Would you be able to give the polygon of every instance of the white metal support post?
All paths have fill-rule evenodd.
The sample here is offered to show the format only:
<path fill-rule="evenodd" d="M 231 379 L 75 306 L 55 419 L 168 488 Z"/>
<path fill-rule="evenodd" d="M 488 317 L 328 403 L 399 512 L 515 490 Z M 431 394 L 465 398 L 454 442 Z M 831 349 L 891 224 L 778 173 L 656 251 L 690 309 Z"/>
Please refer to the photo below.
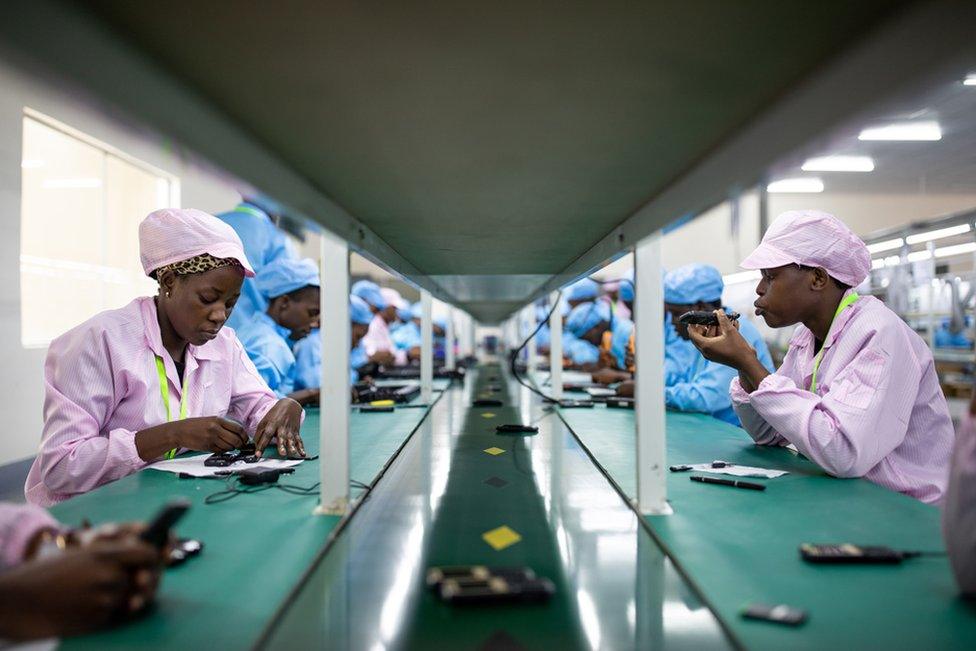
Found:
<path fill-rule="evenodd" d="M 522 326 L 519 339 L 519 344 L 532 334 L 536 327 L 535 318 L 535 307 L 533 303 L 529 303 L 522 311 L 521 322 Z M 532 375 L 536 369 L 535 340 L 529 340 L 524 351 L 524 357 L 526 364 L 528 374 Z"/>
<path fill-rule="evenodd" d="M 635 350 L 637 372 L 635 376 L 636 440 L 638 507 L 641 513 L 652 515 L 664 515 L 672 512 L 666 498 L 666 449 L 664 383 L 664 332 L 663 291 L 661 273 L 661 235 L 656 233 L 638 242 L 635 248 Z"/>
<path fill-rule="evenodd" d="M 562 316 L 557 303 L 559 292 L 553 292 L 550 297 L 550 307 L 555 303 L 556 309 L 552 311 L 552 315 L 549 321 L 550 331 L 550 395 L 557 400 L 562 399 L 562 362 L 563 358 L 562 343 Z"/>
<path fill-rule="evenodd" d="M 432 295 L 426 290 L 421 290 L 421 305 L 422 309 L 421 328 L 421 388 L 422 402 L 429 405 L 432 400 L 433 372 L 433 342 L 432 319 Z"/>
<path fill-rule="evenodd" d="M 321 290 L 320 297 L 321 324 L 320 331 L 322 356 L 320 394 L 320 407 L 321 411 L 319 440 L 320 468 L 320 502 L 316 514 L 343 515 L 347 510 L 349 498 L 349 437 L 350 385 L 349 360 L 351 339 L 349 309 L 349 259 L 347 242 L 323 230 L 320 248 L 320 262 Z"/>
<path fill-rule="evenodd" d="M 446 321 L 445 336 L 445 366 L 447 370 L 452 370 L 456 367 L 454 341 L 455 337 L 454 316 L 454 307 L 448 306 Z"/>

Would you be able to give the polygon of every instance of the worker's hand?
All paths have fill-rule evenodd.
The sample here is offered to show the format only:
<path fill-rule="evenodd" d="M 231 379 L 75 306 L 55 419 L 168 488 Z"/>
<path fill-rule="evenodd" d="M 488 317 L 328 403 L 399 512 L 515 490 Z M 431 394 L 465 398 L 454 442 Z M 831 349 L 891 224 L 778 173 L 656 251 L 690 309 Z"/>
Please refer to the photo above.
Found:
<path fill-rule="evenodd" d="M 603 368 L 591 374 L 591 378 L 593 382 L 606 385 L 631 379 L 631 374 L 626 372 L 610 368 Z"/>
<path fill-rule="evenodd" d="M 260 457 L 272 438 L 277 438 L 277 449 L 280 457 L 305 457 L 306 453 L 299 431 L 301 423 L 302 407 L 296 402 L 288 397 L 278 401 L 259 423 L 255 436 L 255 454 Z"/>
<path fill-rule="evenodd" d="M 407 353 L 408 359 L 413 360 L 419 360 L 421 356 L 421 346 L 414 346 L 409 349 Z"/>
<path fill-rule="evenodd" d="M 383 366 L 392 366 L 395 362 L 395 357 L 392 352 L 385 350 L 383 351 L 376 351 L 369 358 L 370 361 Z"/>
<path fill-rule="evenodd" d="M 633 398 L 635 391 L 635 382 L 632 380 L 627 380 L 629 381 L 622 382 L 618 387 L 616 391 L 617 396 L 624 397 Z"/>
<path fill-rule="evenodd" d="M 222 452 L 236 449 L 247 443 L 248 438 L 243 426 L 236 421 L 216 416 L 209 416 L 174 421 L 168 425 L 174 428 L 177 445 L 175 446 L 197 451 Z"/>
<path fill-rule="evenodd" d="M 757 358 L 755 352 L 749 344 L 741 335 L 738 330 L 738 324 L 729 320 L 725 312 L 719 309 L 715 311 L 718 321 L 718 326 L 688 325 L 688 331 L 690 339 L 706 359 L 738 369 L 744 368 L 752 360 Z"/>
<path fill-rule="evenodd" d="M 25 562 L 0 574 L 0 638 L 21 640 L 57 637 L 93 631 L 137 614 L 152 602 L 158 585 L 162 560 L 159 550 L 141 540 L 135 535 L 127 535 L 117 540 L 96 541 L 88 546 L 69 549 L 62 554 L 40 560 Z"/>
<path fill-rule="evenodd" d="M 288 397 L 297 402 L 302 406 L 316 406 L 319 404 L 320 392 L 320 388 L 310 388 L 294 392 L 288 395 Z"/>

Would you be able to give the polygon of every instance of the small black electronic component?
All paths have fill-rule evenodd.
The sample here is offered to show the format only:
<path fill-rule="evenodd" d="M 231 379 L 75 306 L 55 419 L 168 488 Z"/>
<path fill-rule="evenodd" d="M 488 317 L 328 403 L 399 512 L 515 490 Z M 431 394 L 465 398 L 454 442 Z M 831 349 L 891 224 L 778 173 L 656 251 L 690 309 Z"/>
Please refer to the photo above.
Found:
<path fill-rule="evenodd" d="M 387 413 L 394 412 L 395 408 L 392 406 L 376 406 L 366 405 L 359 408 L 359 412 L 364 413 Z"/>
<path fill-rule="evenodd" d="M 169 540 L 170 530 L 185 514 L 190 507 L 190 502 L 185 499 L 176 499 L 165 505 L 139 536 L 142 540 L 160 549 L 164 548 Z"/>
<path fill-rule="evenodd" d="M 562 408 L 593 408 L 595 403 L 591 400 L 583 400 L 565 399 L 558 401 L 558 405 Z"/>
<path fill-rule="evenodd" d="M 679 317 L 678 321 L 683 324 L 688 325 L 700 325 L 713 326 L 718 325 L 718 319 L 714 312 L 710 311 L 690 311 L 684 313 Z M 735 312 L 727 313 L 729 321 L 735 321 L 741 316 Z"/>
<path fill-rule="evenodd" d="M 751 604 L 742 611 L 742 617 L 749 619 L 762 620 L 792 626 L 798 626 L 807 621 L 807 614 L 804 610 L 781 604 L 772 606 L 761 604 Z"/>
<path fill-rule="evenodd" d="M 181 564 L 190 558 L 199 554 L 203 548 L 203 543 L 197 540 L 185 538 L 177 540 L 174 546 L 170 548 L 167 565 L 173 567 Z"/>
<path fill-rule="evenodd" d="M 452 579 L 445 580 L 441 585 L 439 591 L 441 600 L 454 605 L 465 605 L 522 602 L 546 602 L 555 592 L 555 586 L 550 580 L 544 578 L 518 582 L 512 582 L 502 577 L 494 576 L 485 581 L 465 583 Z"/>
<path fill-rule="evenodd" d="M 619 397 L 607 397 L 604 402 L 608 408 L 629 409 L 634 409 L 635 402 L 633 398 Z"/>
<path fill-rule="evenodd" d="M 481 398 L 473 400 L 472 405 L 474 407 L 499 407 L 503 406 L 503 402 L 497 399 Z"/>
<path fill-rule="evenodd" d="M 457 580 L 463 582 L 486 581 L 493 576 L 505 577 L 513 581 L 536 579 L 534 571 L 529 567 L 503 566 L 463 565 L 457 566 L 438 566 L 429 568 L 426 577 L 427 586 L 432 589 L 439 588 L 442 582 L 448 579 Z"/>
<path fill-rule="evenodd" d="M 229 451 L 221 453 L 216 453 L 204 460 L 204 465 L 208 467 L 225 467 L 230 465 L 237 460 L 238 454 L 236 451 Z"/>
<path fill-rule="evenodd" d="M 292 468 L 275 469 L 261 468 L 247 468 L 237 473 L 240 483 L 246 485 L 257 485 L 269 483 L 277 483 L 281 474 L 285 474 L 293 472 Z"/>
<path fill-rule="evenodd" d="M 711 468 L 717 468 L 715 469 L 729 467 L 735 464 L 724 461 L 718 460 L 714 460 L 710 465 Z"/>
<path fill-rule="evenodd" d="M 799 549 L 802 559 L 807 562 L 821 564 L 899 564 L 905 559 L 921 555 L 916 552 L 904 552 L 881 546 L 861 546 L 848 543 L 836 544 L 820 544 L 802 543 Z"/>
<path fill-rule="evenodd" d="M 496 427 L 496 432 L 501 433 L 531 433 L 533 434 L 538 432 L 538 427 L 529 425 L 515 424 L 503 424 Z"/>
<path fill-rule="evenodd" d="M 555 592 L 555 586 L 549 579 L 537 577 L 534 571 L 527 567 L 515 567 L 475 565 L 473 566 L 443 566 L 429 568 L 426 577 L 426 585 L 432 590 L 445 602 L 458 605 L 486 603 L 526 602 L 540 602 L 548 600 Z"/>
<path fill-rule="evenodd" d="M 668 467 L 671 472 L 680 472 L 689 471 L 694 468 L 690 465 L 673 465 Z"/>

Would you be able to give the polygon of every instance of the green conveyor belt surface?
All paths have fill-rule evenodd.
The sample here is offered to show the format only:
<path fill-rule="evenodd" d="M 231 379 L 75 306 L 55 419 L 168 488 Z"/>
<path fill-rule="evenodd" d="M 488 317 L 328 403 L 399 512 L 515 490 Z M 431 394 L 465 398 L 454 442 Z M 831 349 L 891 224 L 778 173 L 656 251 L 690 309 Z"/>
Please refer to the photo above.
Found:
<path fill-rule="evenodd" d="M 340 518 L 333 516 L 310 516 L 318 501 L 317 495 L 297 496 L 273 488 L 256 494 L 240 495 L 224 503 L 205 505 L 205 497 L 225 487 L 224 480 L 180 479 L 175 474 L 145 470 L 53 507 L 50 511 L 62 522 L 77 525 L 86 517 L 93 522 L 146 520 L 169 498 L 188 497 L 194 505 L 177 527 L 178 535 L 199 539 L 206 545 L 201 555 L 165 573 L 155 610 L 142 620 L 101 633 L 65 640 L 63 647 L 100 649 L 146 647 L 178 649 L 238 649 L 251 647 L 281 602 L 327 540 Z M 423 408 L 407 408 L 388 413 L 352 413 L 350 424 L 350 478 L 369 484 L 429 411 Z M 282 479 L 283 483 L 307 487 L 319 482 L 319 461 L 314 459 L 298 466 L 295 473 Z M 308 454 L 318 454 L 319 410 L 308 410 L 302 432 Z"/>
<path fill-rule="evenodd" d="M 459 428 L 451 469 L 437 516 L 434 520 L 426 557 L 427 566 L 482 564 L 532 568 L 539 576 L 551 578 L 556 586 L 555 596 L 545 604 L 519 604 L 488 607 L 460 608 L 446 604 L 429 591 L 424 591 L 404 636 L 406 648 L 425 649 L 441 647 L 450 640 L 462 647 L 469 648 L 491 638 L 497 631 L 516 632 L 511 640 L 522 648 L 570 649 L 586 648 L 571 595 L 563 582 L 560 558 L 554 533 L 550 528 L 543 500 L 538 489 L 526 437 L 516 435 L 500 436 L 495 430 L 496 425 L 521 422 L 522 417 L 497 366 L 487 366 L 478 374 L 473 393 L 474 397 L 497 398 L 506 404 L 500 407 L 473 407 L 467 410 Z M 490 548 L 481 535 L 502 526 L 509 527 L 521 536 L 519 543 L 497 550 Z M 506 482 L 503 491 L 485 482 L 491 478 Z M 504 450 L 495 456 L 484 451 L 492 449 Z M 495 392 L 487 390 L 493 386 L 502 390 Z"/>
<path fill-rule="evenodd" d="M 814 464 L 784 448 L 756 446 L 744 431 L 704 415 L 667 413 L 667 464 L 703 463 L 718 459 L 738 464 L 786 470 L 791 474 L 772 480 L 749 480 L 768 484 L 764 492 L 690 482 L 688 473 L 669 473 L 667 488 L 673 515 L 646 517 L 654 532 L 746 648 L 767 649 L 877 648 L 882 649 L 976 649 L 976 608 L 958 598 L 946 557 L 913 558 L 898 566 L 814 566 L 801 561 L 797 549 L 802 542 L 878 544 L 906 550 L 943 551 L 939 510 L 861 479 L 833 479 Z M 636 495 L 635 436 L 634 411 L 596 407 L 592 409 L 561 409 L 561 417 L 628 496 Z M 753 602 L 790 605 L 808 610 L 809 622 L 798 628 L 744 620 L 738 614 L 744 604 Z"/>

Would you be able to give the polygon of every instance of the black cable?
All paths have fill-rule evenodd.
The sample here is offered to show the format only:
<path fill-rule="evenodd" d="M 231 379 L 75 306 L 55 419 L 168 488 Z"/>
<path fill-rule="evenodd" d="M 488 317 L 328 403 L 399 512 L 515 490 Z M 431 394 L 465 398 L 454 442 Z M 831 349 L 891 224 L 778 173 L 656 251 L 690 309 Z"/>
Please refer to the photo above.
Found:
<path fill-rule="evenodd" d="M 269 483 L 256 486 L 247 486 L 243 487 L 234 484 L 240 477 L 233 476 L 227 479 L 225 489 L 209 495 L 205 498 L 204 503 L 209 505 L 225 502 L 242 494 L 249 494 L 263 492 L 272 488 L 276 488 L 290 494 L 304 496 L 318 495 L 319 482 L 307 487 L 288 484 L 274 483 Z M 350 485 L 356 488 L 360 488 L 369 492 L 371 487 L 357 480 L 350 480 Z"/>
<path fill-rule="evenodd" d="M 519 376 L 516 366 L 516 360 L 519 354 L 524 349 L 540 330 L 543 325 L 548 323 L 559 305 L 562 291 L 560 290 L 557 295 L 550 310 L 547 315 L 545 320 L 539 322 L 533 331 L 510 355 L 510 371 L 517 382 L 543 398 L 547 402 L 558 402 L 558 400 L 545 394 L 539 390 L 527 383 Z"/>

